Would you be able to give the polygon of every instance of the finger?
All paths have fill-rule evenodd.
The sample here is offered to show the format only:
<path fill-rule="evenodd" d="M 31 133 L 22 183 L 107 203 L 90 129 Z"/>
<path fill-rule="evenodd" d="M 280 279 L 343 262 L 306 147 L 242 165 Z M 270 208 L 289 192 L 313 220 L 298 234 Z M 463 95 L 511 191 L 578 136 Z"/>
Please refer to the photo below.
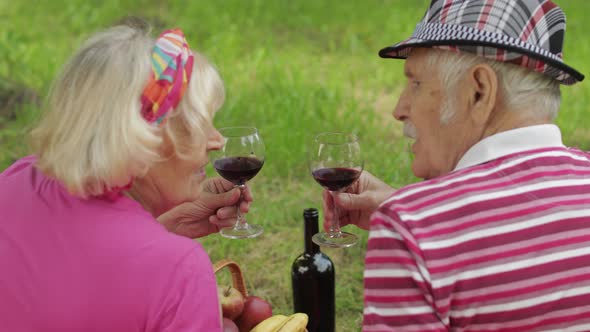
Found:
<path fill-rule="evenodd" d="M 219 229 L 228 227 L 232 227 L 235 223 L 235 218 L 223 219 L 219 219 L 219 218 L 215 216 L 211 216 L 209 219 L 209 220 L 211 224 L 216 226 Z"/>
<path fill-rule="evenodd" d="M 194 239 L 208 235 L 212 233 L 218 232 L 217 226 L 213 224 L 205 222 L 198 222 L 196 223 L 189 223 L 183 224 L 176 230 L 176 234 L 180 235 Z"/>
<path fill-rule="evenodd" d="M 333 193 L 327 192 L 327 200 L 328 204 L 326 212 L 329 216 L 329 222 L 327 226 L 334 223 L 336 218 L 338 218 L 337 222 L 339 227 L 343 227 L 352 223 L 351 214 L 356 211 L 343 208 L 342 202 L 338 200 L 338 193 Z M 335 209 L 338 210 L 336 215 Z M 352 196 L 357 196 L 356 194 Z"/>
<path fill-rule="evenodd" d="M 224 220 L 220 220 L 214 225 L 217 225 L 220 229 L 223 228 L 233 227 L 235 224 L 235 219 L 222 219 Z"/>
<path fill-rule="evenodd" d="M 244 201 L 242 201 L 240 205 L 240 211 L 243 213 L 247 213 L 249 212 L 250 202 Z"/>
<path fill-rule="evenodd" d="M 324 212 L 324 217 L 327 221 L 332 219 L 332 213 L 331 213 L 333 205 L 333 199 L 329 192 L 327 191 L 323 191 L 322 194 L 322 199 L 323 197 L 322 204 L 322 208 Z"/>
<path fill-rule="evenodd" d="M 323 226 L 325 231 L 328 232 L 332 223 L 333 217 L 333 212 L 332 214 L 333 208 L 333 199 L 331 194 L 327 191 L 323 191 L 322 194 L 322 207 L 324 214 L 324 224 Z"/>
<path fill-rule="evenodd" d="M 358 210 L 356 211 L 346 211 L 342 209 L 340 209 L 340 214 L 339 218 L 341 227 L 352 224 L 356 224 L 356 223 L 360 216 L 360 212 Z"/>
<path fill-rule="evenodd" d="M 204 191 L 211 192 L 209 193 L 217 194 L 227 192 L 231 190 L 235 186 L 231 182 L 224 179 L 220 177 L 216 177 L 212 178 L 209 178 L 204 181 L 201 185 Z"/>
<path fill-rule="evenodd" d="M 251 191 L 247 185 L 243 190 L 242 193 L 242 200 L 247 202 L 251 202 L 253 201 L 253 197 Z"/>
<path fill-rule="evenodd" d="M 366 210 L 372 208 L 374 204 L 373 203 L 369 194 L 365 193 L 360 194 L 344 193 L 337 193 L 334 198 L 335 204 L 345 210 Z"/>
<path fill-rule="evenodd" d="M 235 218 L 236 216 L 236 207 L 234 206 L 227 206 L 229 207 L 224 207 L 220 208 L 216 211 L 215 215 L 218 219 L 222 219 Z"/>
<path fill-rule="evenodd" d="M 240 190 L 236 188 L 227 192 L 217 194 L 208 192 L 202 192 L 199 203 L 209 209 L 214 210 L 224 207 L 229 206 L 235 206 L 239 199 L 240 195 Z"/>
<path fill-rule="evenodd" d="M 215 180 L 218 184 L 220 186 L 226 191 L 228 191 L 234 188 L 234 184 L 231 182 L 221 177 L 216 177 Z"/>

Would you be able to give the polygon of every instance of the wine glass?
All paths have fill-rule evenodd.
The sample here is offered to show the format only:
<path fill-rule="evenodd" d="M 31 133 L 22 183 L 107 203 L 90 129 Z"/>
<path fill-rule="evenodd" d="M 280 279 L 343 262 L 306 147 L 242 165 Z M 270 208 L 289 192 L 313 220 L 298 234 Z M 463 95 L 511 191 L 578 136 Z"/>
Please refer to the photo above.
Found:
<path fill-rule="evenodd" d="M 333 195 L 338 192 L 342 192 L 359 178 L 363 169 L 364 163 L 361 154 L 360 146 L 356 135 L 347 133 L 342 133 L 331 132 L 327 133 L 321 133 L 315 136 L 309 159 L 309 165 L 312 176 L 316 181 Z M 353 234 L 341 231 L 339 221 L 339 212 L 337 206 L 333 203 L 333 217 L 329 232 L 320 232 L 314 235 L 312 239 L 317 245 L 340 248 L 349 247 L 355 244 L 358 240 L 357 236 Z"/>
<path fill-rule="evenodd" d="M 241 193 L 240 198 L 237 203 L 237 215 L 235 223 L 233 227 L 228 227 L 220 229 L 220 234 L 225 237 L 233 239 L 246 238 L 252 238 L 262 234 L 263 230 L 262 226 L 256 225 L 248 224 L 241 212 L 239 207 L 242 201 L 243 191 L 246 187 L 246 182 L 254 177 L 260 170 L 264 164 L 265 152 L 265 148 L 264 143 L 256 127 L 226 127 L 218 130 L 224 138 L 224 145 L 221 150 L 213 151 L 211 154 L 213 162 L 213 166 L 221 177 L 233 183 L 235 187 L 239 188 Z"/>

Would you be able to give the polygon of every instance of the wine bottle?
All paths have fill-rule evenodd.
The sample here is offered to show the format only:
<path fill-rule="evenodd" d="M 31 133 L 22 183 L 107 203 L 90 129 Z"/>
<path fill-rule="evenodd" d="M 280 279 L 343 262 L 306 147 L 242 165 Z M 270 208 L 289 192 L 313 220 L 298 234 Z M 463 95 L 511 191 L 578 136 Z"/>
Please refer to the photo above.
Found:
<path fill-rule="evenodd" d="M 327 255 L 321 252 L 319 246 L 312 241 L 312 236 L 318 232 L 318 210 L 314 208 L 308 208 L 303 211 L 305 249 L 303 253 L 296 258 L 292 264 L 291 273 L 294 307 L 294 312 L 301 312 L 306 313 L 309 317 L 307 328 L 308 332 L 333 332 L 335 329 L 335 271 L 333 263 Z"/>

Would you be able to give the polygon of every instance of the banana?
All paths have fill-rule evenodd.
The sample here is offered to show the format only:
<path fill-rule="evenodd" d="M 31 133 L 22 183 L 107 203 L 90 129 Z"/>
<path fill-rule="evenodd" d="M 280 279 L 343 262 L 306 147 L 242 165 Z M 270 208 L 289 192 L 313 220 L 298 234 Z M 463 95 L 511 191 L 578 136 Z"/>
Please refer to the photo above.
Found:
<path fill-rule="evenodd" d="M 302 332 L 307 331 L 306 328 L 308 321 L 308 315 L 304 313 L 296 313 L 289 316 L 281 315 L 274 315 L 266 319 L 255 326 L 250 332 Z"/>
<path fill-rule="evenodd" d="M 282 315 L 273 315 L 256 325 L 250 332 L 276 332 L 288 321 L 289 317 Z"/>
<path fill-rule="evenodd" d="M 302 332 L 306 331 L 306 327 L 308 322 L 308 315 L 304 313 L 296 313 L 289 316 L 287 322 L 279 328 L 277 332 Z"/>

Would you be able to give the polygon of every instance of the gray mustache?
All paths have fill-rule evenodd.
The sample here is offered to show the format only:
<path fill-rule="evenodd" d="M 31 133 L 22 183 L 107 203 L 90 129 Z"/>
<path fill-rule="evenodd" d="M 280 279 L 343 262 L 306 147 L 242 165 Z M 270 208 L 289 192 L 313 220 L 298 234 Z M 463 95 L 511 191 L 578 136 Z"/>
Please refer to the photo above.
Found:
<path fill-rule="evenodd" d="M 414 139 L 417 139 L 417 135 L 415 127 L 411 124 L 406 122 L 405 124 L 404 122 L 403 132 L 404 136 Z"/>

